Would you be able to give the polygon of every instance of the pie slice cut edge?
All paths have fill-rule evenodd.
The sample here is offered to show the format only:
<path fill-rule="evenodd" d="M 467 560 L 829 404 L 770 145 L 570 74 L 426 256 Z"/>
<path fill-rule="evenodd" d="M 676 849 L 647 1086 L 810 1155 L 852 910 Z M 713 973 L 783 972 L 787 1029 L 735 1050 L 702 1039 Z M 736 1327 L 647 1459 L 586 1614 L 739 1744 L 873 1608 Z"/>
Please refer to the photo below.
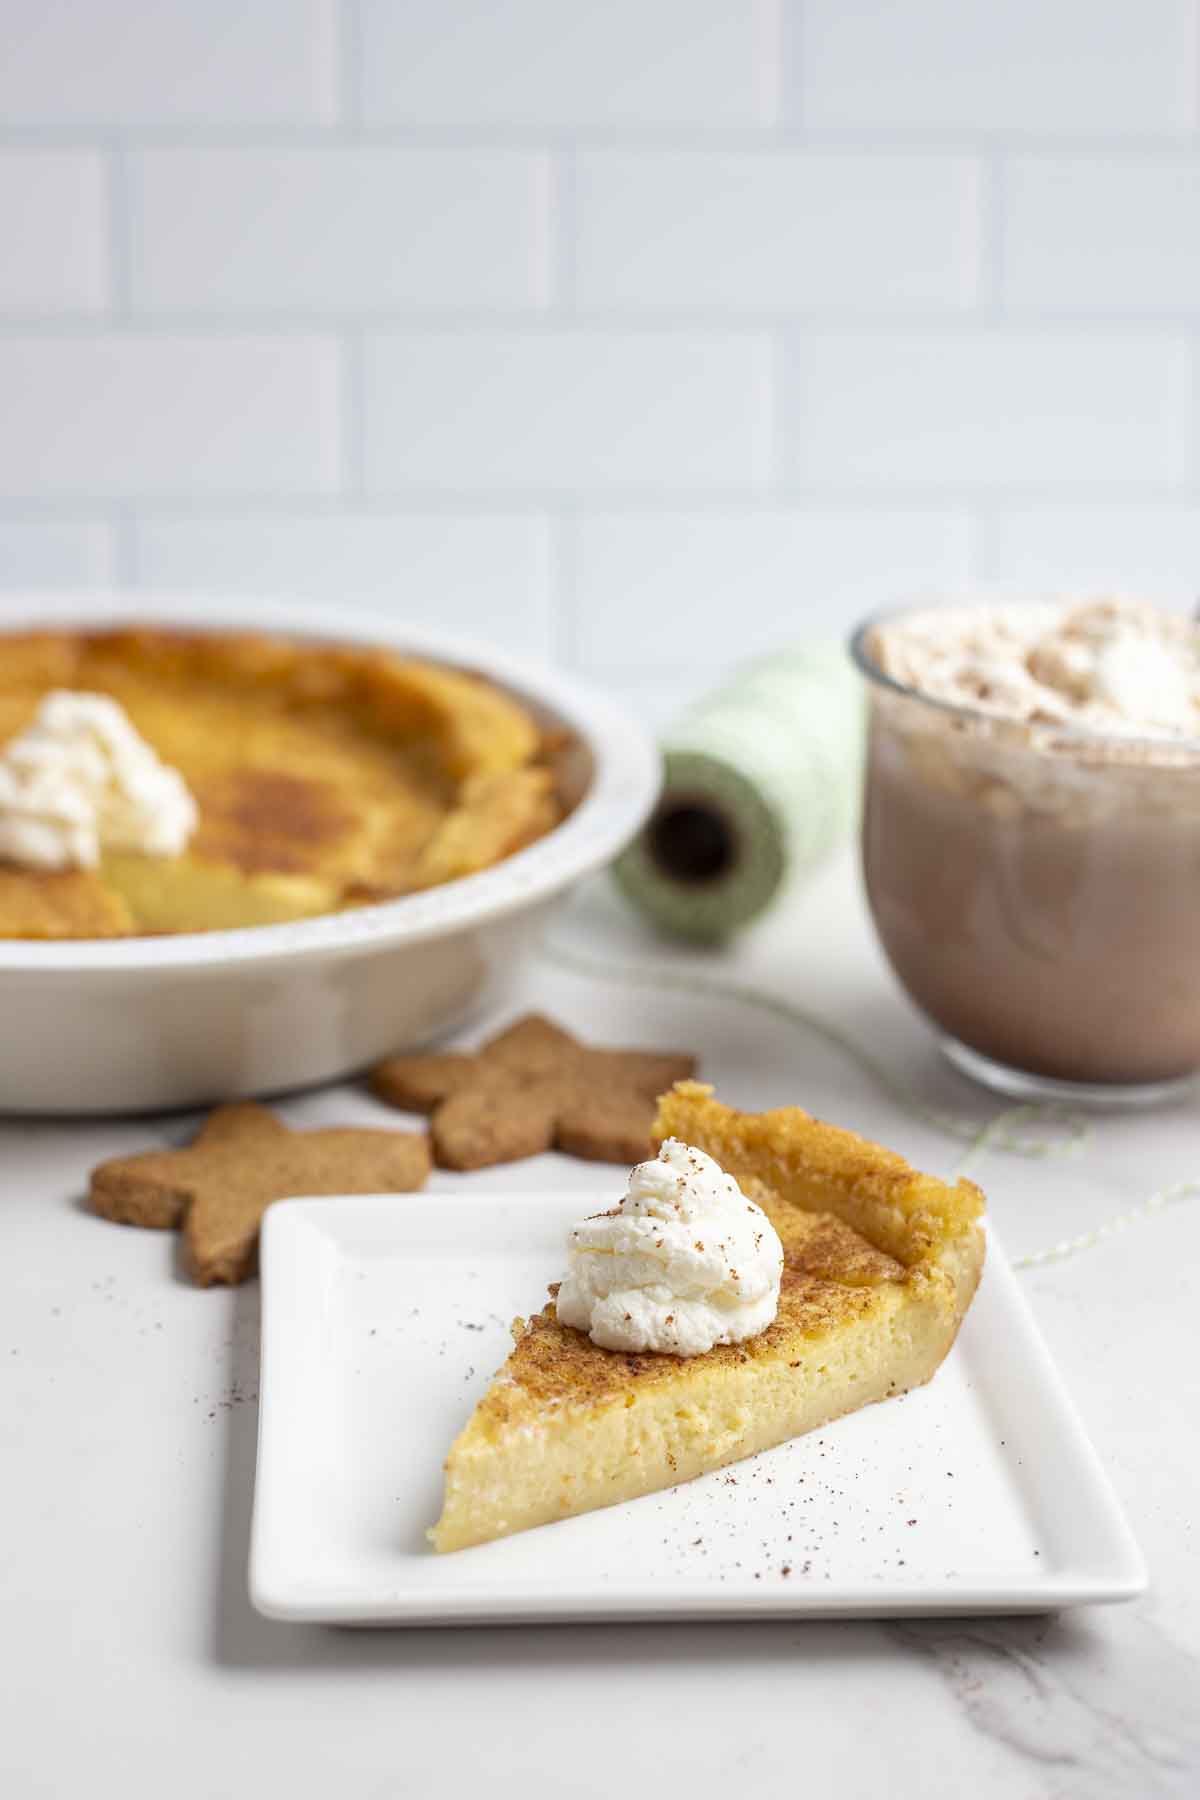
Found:
<path fill-rule="evenodd" d="M 447 1552 L 661 1490 L 817 1428 L 860 1407 L 928 1382 L 946 1356 L 978 1285 L 984 1260 L 983 1195 L 963 1178 L 952 1186 L 915 1170 L 898 1154 L 792 1107 L 751 1115 L 723 1106 L 708 1085 L 686 1080 L 659 1099 L 655 1137 L 674 1136 L 710 1154 L 768 1212 L 784 1244 L 785 1262 L 777 1320 L 757 1338 L 691 1358 L 607 1351 L 557 1321 L 553 1300 L 529 1322 L 515 1321 L 513 1351 L 448 1452 L 442 1515 L 429 1535 L 436 1551 Z"/>

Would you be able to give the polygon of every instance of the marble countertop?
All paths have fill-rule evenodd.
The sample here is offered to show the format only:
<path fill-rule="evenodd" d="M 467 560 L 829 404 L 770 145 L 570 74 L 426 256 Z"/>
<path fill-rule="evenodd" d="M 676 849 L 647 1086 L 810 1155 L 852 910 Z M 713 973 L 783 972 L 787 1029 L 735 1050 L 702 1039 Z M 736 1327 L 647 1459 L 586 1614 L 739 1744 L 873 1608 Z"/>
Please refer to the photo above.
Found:
<path fill-rule="evenodd" d="M 971 1167 L 1150 1565 L 1151 1591 L 1135 1603 L 1041 1618 L 882 1623 L 662 1626 L 357 1633 L 271 1624 L 251 1611 L 244 1581 L 256 1440 L 258 1286 L 197 1292 L 180 1277 L 170 1236 L 109 1226 L 81 1207 L 88 1168 L 101 1157 L 185 1137 L 193 1120 L 0 1121 L 0 1506 L 5 1678 L 0 1696 L 0 1791 L 12 1800 L 90 1792 L 200 1800 L 259 1792 L 306 1796 L 456 1792 L 468 1782 L 503 1800 L 546 1782 L 571 1799 L 660 1791 L 664 1770 L 695 1800 L 741 1791 L 855 1795 L 980 1796 L 982 1800 L 1143 1800 L 1200 1794 L 1200 1617 L 1195 1516 L 1200 1473 L 1200 1202 L 1181 1192 L 1140 1211 L 1141 1203 L 1200 1175 L 1197 1100 L 1141 1118 L 1095 1116 L 1074 1155 L 1027 1158 L 987 1148 Z M 723 1094 L 739 1105 L 790 1097 L 947 1173 L 965 1148 L 927 1115 L 951 1112 L 966 1132 L 1001 1109 L 944 1066 L 880 962 L 848 858 L 836 863 L 733 951 L 707 957 L 652 941 L 599 883 L 579 896 L 553 930 L 553 943 L 610 967 L 652 963 L 668 977 L 659 985 L 597 978 L 551 953 L 529 965 L 520 999 L 601 1040 L 692 1043 Z M 348 1086 L 287 1103 L 294 1123 L 385 1122 L 371 1097 Z M 522 1164 L 514 1185 L 554 1187 L 558 1158 Z M 788 1008 L 787 1014 L 710 990 L 745 983 Z M 839 1038 L 869 1049 L 889 1078 L 883 1084 Z M 1126 1227 L 1091 1243 L 1097 1225 L 1134 1211 Z M 1041 1261 L 1041 1252 L 1082 1239 L 1085 1247 Z"/>

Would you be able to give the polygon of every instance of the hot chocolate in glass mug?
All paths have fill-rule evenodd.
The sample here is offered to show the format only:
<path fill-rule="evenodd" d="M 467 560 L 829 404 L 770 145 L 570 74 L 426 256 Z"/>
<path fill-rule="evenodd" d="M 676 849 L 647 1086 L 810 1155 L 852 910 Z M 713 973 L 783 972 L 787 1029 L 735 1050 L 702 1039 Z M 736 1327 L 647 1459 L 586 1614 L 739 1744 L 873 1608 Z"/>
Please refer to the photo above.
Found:
<path fill-rule="evenodd" d="M 912 999 L 938 1028 L 944 1050 L 955 1065 L 995 1089 L 1012 1095 L 1138 1103 L 1166 1097 L 1200 1070 L 1200 625 L 1134 601 L 1102 601 L 930 607 L 869 619 L 854 635 L 850 650 L 869 687 L 869 740 L 863 828 L 864 873 L 872 915 L 891 966 Z"/>

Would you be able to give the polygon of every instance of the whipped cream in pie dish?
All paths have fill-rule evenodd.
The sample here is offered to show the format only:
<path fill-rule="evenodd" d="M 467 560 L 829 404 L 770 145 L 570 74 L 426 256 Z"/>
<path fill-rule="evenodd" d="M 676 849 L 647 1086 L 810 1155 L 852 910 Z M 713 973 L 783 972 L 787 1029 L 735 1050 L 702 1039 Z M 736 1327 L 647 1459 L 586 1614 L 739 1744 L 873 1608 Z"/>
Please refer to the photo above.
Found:
<path fill-rule="evenodd" d="M 584 1332 L 600 1347 L 629 1353 L 654 1352 L 690 1357 L 756 1336 L 774 1322 L 779 1302 L 783 1255 L 779 1235 L 765 1213 L 708 1154 L 675 1138 L 667 1138 L 656 1158 L 637 1165 L 631 1172 L 628 1191 L 616 1209 L 584 1220 L 569 1235 L 569 1268 L 554 1301 L 559 1322 Z"/>
<path fill-rule="evenodd" d="M 102 849 L 165 857 L 181 855 L 198 822 L 197 806 L 178 771 L 166 765 L 135 728 L 119 703 L 102 694 L 55 690 L 44 697 L 32 723 L 10 740 L 0 753 L 0 857 L 28 867 L 45 869 L 96 868 Z"/>

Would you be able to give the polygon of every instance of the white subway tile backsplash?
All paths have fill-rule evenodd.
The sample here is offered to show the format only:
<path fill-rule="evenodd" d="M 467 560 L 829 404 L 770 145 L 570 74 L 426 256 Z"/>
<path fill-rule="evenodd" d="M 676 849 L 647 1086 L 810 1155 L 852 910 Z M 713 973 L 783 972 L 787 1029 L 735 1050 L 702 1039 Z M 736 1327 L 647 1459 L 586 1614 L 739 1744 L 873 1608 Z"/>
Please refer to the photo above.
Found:
<path fill-rule="evenodd" d="M 110 522 L 94 519 L 17 519 L 0 517 L 0 590 L 11 591 L 82 587 L 107 587 L 113 583 L 115 572 L 114 530 Z M 6 601 L 0 591 L 0 624 L 5 619 Z"/>
<path fill-rule="evenodd" d="M 0 115 L 8 124 L 113 126 L 320 123 L 333 117 L 337 87 L 335 0 L 5 0 L 0 10 Z"/>
<path fill-rule="evenodd" d="M 95 333 L 0 337 L 0 391 L 5 397 L 5 428 L 0 433 L 0 496 L 160 496 L 166 494 L 315 494 L 335 491 L 339 480 L 339 376 L 336 344 L 319 335 L 215 337 Z"/>
<path fill-rule="evenodd" d="M 977 167 L 967 158 L 914 155 L 828 154 L 776 149 L 739 152 L 697 151 L 652 152 L 600 151 L 579 156 L 576 183 L 576 291 L 580 305 L 770 309 L 821 307 L 856 311 L 920 305 L 963 307 L 975 296 L 979 257 L 979 207 Z"/>
<path fill-rule="evenodd" d="M 868 611 L 923 590 L 961 588 L 969 572 L 968 525 L 962 512 L 840 507 L 718 511 L 610 512 L 581 516 L 572 528 L 576 610 L 574 633 L 577 660 L 586 668 L 607 672 L 637 662 L 717 668 L 727 658 L 741 659 L 818 634 L 840 638 Z"/>
<path fill-rule="evenodd" d="M 678 668 L 669 684 L 664 683 L 658 673 L 632 662 L 616 670 L 604 672 L 602 678 L 605 691 L 613 695 L 655 735 L 662 734 L 694 704 L 727 683 L 732 667 L 727 655 L 716 662 L 693 668 Z"/>
<path fill-rule="evenodd" d="M 319 599 L 375 609 L 414 626 L 472 634 L 516 652 L 545 656 L 551 651 L 553 630 L 548 582 L 548 532 L 545 520 L 535 515 L 373 514 L 357 513 L 315 517 L 273 514 L 248 518 L 157 518 L 144 520 L 137 531 L 138 584 L 149 588 Z"/>
<path fill-rule="evenodd" d="M 767 474 L 769 361 L 767 341 L 752 332 L 638 332 L 560 330 L 402 333 L 370 337 L 366 361 L 366 479 L 368 492 L 384 492 L 405 486 L 569 489 L 590 483 L 602 488 L 756 486 Z"/>
<path fill-rule="evenodd" d="M 885 333 L 813 332 L 793 345 L 787 362 L 782 403 L 784 458 L 788 473 L 797 481 L 922 486 L 1099 487 L 1172 485 L 1183 479 L 1190 362 L 1183 342 L 1168 334 L 1090 330 L 914 332 Z"/>
<path fill-rule="evenodd" d="M 538 307 L 546 299 L 548 276 L 548 167 L 542 155 L 504 150 L 310 147 L 297 149 L 160 149 L 137 155 L 132 164 L 132 301 L 137 310 L 337 310 L 352 313 L 400 307 Z"/>
<path fill-rule="evenodd" d="M 791 0 L 801 16 L 798 107 L 805 122 L 815 128 L 1033 132 L 1054 136 L 1095 133 L 1110 137 L 1185 131 L 1197 124 L 1192 0 L 889 0 Z"/>
<path fill-rule="evenodd" d="M 8 148 L 0 154 L 0 312 L 60 314 L 98 311 L 107 304 L 109 283 L 107 177 L 104 160 L 98 153 L 81 150 Z"/>
<path fill-rule="evenodd" d="M 990 580 L 1019 588 L 1124 586 L 1184 600 L 1200 585 L 1200 0 L 604 0 L 4 0 L 0 15 L 0 590 L 117 584 L 317 597 L 399 612 L 532 653 L 567 655 L 653 707 L 648 659 L 702 688 L 736 660 L 914 593 Z"/>
<path fill-rule="evenodd" d="M 774 111 L 776 73 L 773 64 L 772 6 L 763 0 L 604 0 L 603 4 L 570 5 L 558 0 L 456 0 L 451 9 L 441 0 L 360 0 L 364 116 L 372 122 L 557 126 L 629 124 L 711 126 L 752 125 L 769 120 Z"/>
<path fill-rule="evenodd" d="M 1177 154 L 1126 159 L 1110 154 L 1084 157 L 1016 157 L 1008 163 L 1005 178 L 1003 295 L 1012 306 L 1110 313 L 1121 309 L 1180 312 L 1200 307 L 1200 159 Z"/>
<path fill-rule="evenodd" d="M 1112 504 L 1106 505 L 1008 508 L 984 511 L 976 526 L 977 568 L 982 579 L 1015 588 L 1080 594 L 1118 590 L 1195 606 L 1200 595 L 1200 504 Z"/>

